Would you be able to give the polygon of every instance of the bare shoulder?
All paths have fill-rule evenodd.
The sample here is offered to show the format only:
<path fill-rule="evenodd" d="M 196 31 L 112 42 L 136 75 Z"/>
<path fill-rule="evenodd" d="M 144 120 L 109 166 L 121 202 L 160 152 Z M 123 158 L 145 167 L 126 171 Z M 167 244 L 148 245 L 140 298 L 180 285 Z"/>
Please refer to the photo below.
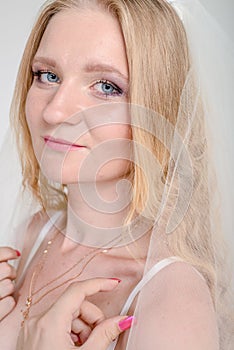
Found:
<path fill-rule="evenodd" d="M 218 350 L 218 335 L 215 312 L 210 292 L 205 280 L 191 265 L 184 262 L 176 262 L 161 270 L 150 283 L 152 283 L 152 292 L 149 298 L 150 301 L 147 307 L 148 323 L 147 332 L 149 332 L 148 338 L 152 337 L 152 342 L 158 350 L 165 349 L 181 350 L 185 349 Z"/>
<path fill-rule="evenodd" d="M 162 292 L 164 297 L 166 296 L 170 296 L 170 298 L 176 297 L 177 300 L 180 294 L 181 297 L 181 291 L 184 290 L 183 298 L 190 297 L 191 300 L 191 295 L 199 300 L 205 300 L 206 302 L 210 301 L 212 304 L 210 291 L 206 282 L 202 275 L 190 264 L 182 261 L 177 261 L 162 269 L 155 277 L 157 280 L 158 289 Z M 177 290 L 179 295 L 176 295 Z"/>

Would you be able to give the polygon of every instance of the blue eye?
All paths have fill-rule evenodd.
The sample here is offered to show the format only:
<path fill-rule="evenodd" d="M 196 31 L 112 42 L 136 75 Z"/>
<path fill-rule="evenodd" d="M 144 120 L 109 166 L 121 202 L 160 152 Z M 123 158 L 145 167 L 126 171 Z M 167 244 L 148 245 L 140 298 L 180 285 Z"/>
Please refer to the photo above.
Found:
<path fill-rule="evenodd" d="M 106 94 L 112 94 L 115 90 L 114 86 L 108 83 L 102 83 L 101 87 L 103 92 Z"/>
<path fill-rule="evenodd" d="M 94 89 L 96 90 L 98 94 L 103 95 L 106 97 L 111 96 L 121 96 L 123 93 L 123 91 L 116 85 L 108 81 L 104 80 L 98 80 L 93 86 Z"/>
<path fill-rule="evenodd" d="M 49 71 L 45 71 L 39 70 L 35 72 L 33 72 L 33 76 L 36 77 L 37 77 L 37 79 L 40 83 L 51 84 L 59 83 L 60 81 L 59 77 L 54 73 Z"/>
<path fill-rule="evenodd" d="M 45 78 L 50 82 L 54 83 L 59 82 L 59 79 L 56 74 L 52 73 L 53 72 L 49 72 L 47 73 L 43 73 L 45 74 Z"/>

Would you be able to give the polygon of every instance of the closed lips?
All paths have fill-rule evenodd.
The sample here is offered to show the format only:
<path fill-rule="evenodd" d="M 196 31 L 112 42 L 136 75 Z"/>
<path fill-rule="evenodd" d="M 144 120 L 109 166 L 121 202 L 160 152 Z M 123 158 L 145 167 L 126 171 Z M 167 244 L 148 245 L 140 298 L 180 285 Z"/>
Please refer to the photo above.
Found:
<path fill-rule="evenodd" d="M 61 144 L 71 146 L 79 147 L 83 147 L 85 146 L 78 145 L 65 140 L 60 139 L 56 139 L 49 136 L 45 136 L 44 138 L 45 142 L 52 142 L 57 144 Z"/>

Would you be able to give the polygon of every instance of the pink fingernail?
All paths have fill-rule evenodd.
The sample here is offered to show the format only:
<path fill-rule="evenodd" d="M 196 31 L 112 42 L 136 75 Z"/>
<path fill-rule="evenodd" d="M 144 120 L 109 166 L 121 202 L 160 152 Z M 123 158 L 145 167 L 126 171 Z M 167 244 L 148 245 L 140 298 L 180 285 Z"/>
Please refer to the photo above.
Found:
<path fill-rule="evenodd" d="M 109 278 L 112 280 L 118 281 L 119 284 L 121 281 L 121 279 L 115 278 Z"/>
<path fill-rule="evenodd" d="M 16 253 L 19 258 L 21 255 L 21 253 L 17 250 L 15 250 Z"/>
<path fill-rule="evenodd" d="M 132 325 L 134 320 L 135 320 L 134 316 L 129 316 L 131 317 L 128 317 L 122 320 L 118 323 L 118 325 L 121 331 L 123 331 L 129 329 Z"/>

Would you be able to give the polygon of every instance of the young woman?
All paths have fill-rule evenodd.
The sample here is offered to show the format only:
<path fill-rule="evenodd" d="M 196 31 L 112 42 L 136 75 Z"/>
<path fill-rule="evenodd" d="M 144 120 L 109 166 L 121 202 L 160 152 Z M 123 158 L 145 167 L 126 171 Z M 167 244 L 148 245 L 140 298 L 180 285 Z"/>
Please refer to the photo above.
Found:
<path fill-rule="evenodd" d="M 98 349 L 172 349 L 227 349 L 231 332 L 229 324 L 231 311 L 227 310 L 228 294 L 218 219 L 210 189 L 211 179 L 208 138 L 205 126 L 206 112 L 182 20 L 167 1 L 57 0 L 48 2 L 42 10 L 29 38 L 20 67 L 12 109 L 13 121 L 17 136 L 23 172 L 23 184 L 33 195 L 40 209 L 23 224 L 24 244 L 14 289 L 13 282 L 17 272 L 9 265 L 8 260 L 15 259 L 21 254 L 11 248 L 0 248 L 2 276 L 0 283 L 1 307 L 0 340 L 4 350 L 27 349 Z"/>

